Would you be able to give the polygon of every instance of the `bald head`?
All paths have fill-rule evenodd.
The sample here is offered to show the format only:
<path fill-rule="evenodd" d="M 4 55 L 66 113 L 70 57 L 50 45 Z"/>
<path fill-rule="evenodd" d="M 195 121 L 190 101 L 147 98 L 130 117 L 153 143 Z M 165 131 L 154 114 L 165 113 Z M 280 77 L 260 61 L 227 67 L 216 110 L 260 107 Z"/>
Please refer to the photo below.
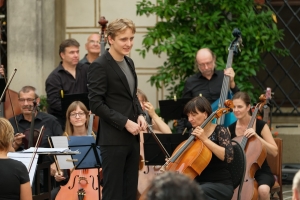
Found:
<path fill-rule="evenodd" d="M 99 55 L 100 53 L 100 35 L 96 33 L 92 34 L 87 38 L 87 41 L 85 47 L 89 55 L 90 54 Z"/>
<path fill-rule="evenodd" d="M 208 48 L 203 48 L 199 50 L 198 51 L 196 55 L 196 64 L 199 70 L 202 74 L 202 75 L 208 79 L 210 79 L 214 73 L 215 63 L 216 58 L 212 51 Z"/>

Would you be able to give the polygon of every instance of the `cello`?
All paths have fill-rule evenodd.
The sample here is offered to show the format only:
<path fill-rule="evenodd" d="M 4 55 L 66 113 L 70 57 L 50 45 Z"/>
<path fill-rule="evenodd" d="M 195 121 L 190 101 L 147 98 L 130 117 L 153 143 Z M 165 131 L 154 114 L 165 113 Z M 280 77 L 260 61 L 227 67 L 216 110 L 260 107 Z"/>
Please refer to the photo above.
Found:
<path fill-rule="evenodd" d="M 162 167 L 160 170 L 161 172 L 168 171 L 174 171 L 179 173 L 183 173 L 192 179 L 201 174 L 202 171 L 206 168 L 210 161 L 212 156 L 212 152 L 205 146 L 201 140 L 197 139 L 195 141 L 195 136 L 191 135 L 187 140 L 178 145 L 171 157 Z M 232 101 L 225 101 L 226 108 L 220 108 L 212 113 L 202 124 L 201 127 L 202 129 L 210 122 L 215 118 L 220 118 L 224 114 L 229 113 L 232 109 Z"/>
<path fill-rule="evenodd" d="M 258 199 L 258 185 L 254 177 L 256 172 L 262 165 L 267 156 L 267 151 L 260 141 L 260 140 L 255 137 L 252 137 L 248 138 L 244 136 L 239 136 L 232 139 L 240 143 L 245 152 L 246 158 L 246 168 L 245 177 L 242 190 L 240 195 L 242 200 L 254 200 Z M 264 96 L 262 96 L 259 98 L 261 102 L 256 105 L 249 123 L 247 127 L 247 129 L 252 128 L 256 119 L 257 114 L 260 109 L 264 106 L 266 100 Z M 237 187 L 234 192 L 232 199 L 237 199 L 239 187 Z"/>

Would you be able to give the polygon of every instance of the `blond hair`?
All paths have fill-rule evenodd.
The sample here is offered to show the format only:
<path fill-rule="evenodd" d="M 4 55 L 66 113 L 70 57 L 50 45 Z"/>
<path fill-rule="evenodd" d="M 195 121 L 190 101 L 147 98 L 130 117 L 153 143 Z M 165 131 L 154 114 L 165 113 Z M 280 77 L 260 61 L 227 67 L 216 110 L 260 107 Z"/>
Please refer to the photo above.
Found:
<path fill-rule="evenodd" d="M 74 130 L 73 126 L 70 121 L 70 116 L 71 112 L 75 111 L 77 108 L 78 107 L 82 110 L 83 110 L 86 115 L 86 119 L 87 119 L 85 123 L 85 127 L 88 128 L 89 116 L 89 112 L 85 105 L 80 101 L 73 101 L 69 106 L 66 113 L 66 121 L 65 132 L 64 135 L 66 135 L 65 133 L 66 133 L 71 136 L 73 135 Z"/>
<path fill-rule="evenodd" d="M 4 118 L 0 118 L 0 150 L 3 151 L 8 151 L 12 145 L 12 144 L 14 137 L 14 130 L 12 126 L 8 120 Z"/>
<path fill-rule="evenodd" d="M 128 28 L 132 30 L 133 33 L 137 32 L 136 31 L 135 25 L 132 20 L 130 20 L 125 18 L 123 19 L 117 19 L 113 21 L 110 23 L 109 24 L 106 31 L 107 31 L 107 37 L 110 36 L 113 40 L 117 34 L 120 33 L 124 32 Z"/>
<path fill-rule="evenodd" d="M 293 179 L 293 184 L 292 188 L 297 190 L 299 194 L 300 192 L 300 169 L 295 175 Z"/>

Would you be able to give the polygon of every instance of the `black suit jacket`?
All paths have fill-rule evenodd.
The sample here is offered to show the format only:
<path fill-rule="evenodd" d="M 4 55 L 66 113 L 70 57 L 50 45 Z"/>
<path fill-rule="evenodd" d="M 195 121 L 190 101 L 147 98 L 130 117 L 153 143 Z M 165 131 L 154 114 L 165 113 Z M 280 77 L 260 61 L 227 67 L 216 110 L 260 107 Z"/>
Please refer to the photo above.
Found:
<path fill-rule="evenodd" d="M 88 72 L 88 84 L 90 108 L 92 112 L 100 117 L 100 130 L 97 137 L 98 145 L 127 145 L 132 143 L 138 141 L 138 136 L 134 136 L 124 127 L 128 119 L 136 122 L 139 115 L 143 113 L 136 94 L 137 86 L 137 78 L 133 61 L 128 57 L 124 57 L 133 74 L 135 81 L 135 85 L 133 95 L 131 93 L 128 82 L 124 73 L 108 51 L 105 51 L 102 55 L 95 60 L 90 66 Z"/>

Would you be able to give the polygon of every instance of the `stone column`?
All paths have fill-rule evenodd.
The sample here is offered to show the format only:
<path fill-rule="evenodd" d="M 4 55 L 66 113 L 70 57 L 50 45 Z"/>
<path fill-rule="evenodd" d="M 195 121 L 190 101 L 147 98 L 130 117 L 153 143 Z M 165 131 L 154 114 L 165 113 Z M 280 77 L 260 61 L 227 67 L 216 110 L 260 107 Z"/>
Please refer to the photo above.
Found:
<path fill-rule="evenodd" d="M 10 89 L 18 91 L 25 85 L 31 85 L 37 88 L 39 95 L 45 94 L 45 81 L 49 74 L 57 65 L 55 57 L 58 51 L 55 46 L 56 35 L 56 29 L 62 28 L 61 29 L 65 30 L 65 27 L 60 27 L 56 26 L 56 21 L 62 20 L 56 18 L 56 10 L 57 0 L 7 0 L 7 29 L 8 39 L 7 43 L 8 59 L 8 78 L 15 68 L 17 68 L 16 74 L 10 85 Z M 65 13 L 61 9 L 60 13 Z"/>

